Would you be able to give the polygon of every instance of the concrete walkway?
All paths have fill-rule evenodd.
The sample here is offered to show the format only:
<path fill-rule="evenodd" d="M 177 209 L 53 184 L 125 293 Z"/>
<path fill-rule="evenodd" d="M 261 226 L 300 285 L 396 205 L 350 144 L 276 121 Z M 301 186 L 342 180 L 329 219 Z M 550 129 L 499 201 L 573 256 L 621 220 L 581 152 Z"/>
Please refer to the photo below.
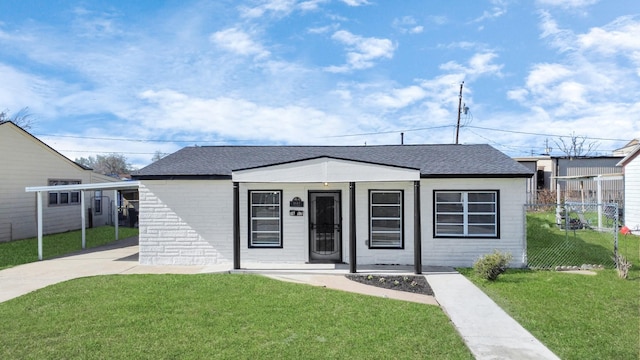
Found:
<path fill-rule="evenodd" d="M 256 273 L 280 280 L 307 284 L 369 295 L 433 305 L 440 305 L 447 314 L 476 359 L 559 359 L 553 353 L 508 315 L 480 290 L 463 276 L 449 268 L 425 268 L 424 273 L 436 297 L 368 286 L 344 278 L 349 268 L 330 265 L 292 266 L 281 265 L 276 268 L 262 264 L 245 264 L 250 270 L 232 270 L 230 265 L 214 266 L 152 266 L 138 264 L 137 238 L 121 240 L 113 245 L 80 252 L 69 256 L 21 265 L 0 271 L 0 303 L 53 284 L 80 277 L 115 274 L 160 274 L 164 273 L 187 274 L 225 272 Z M 358 270 L 359 273 L 385 273 L 414 275 L 409 268 L 372 267 Z"/>
<path fill-rule="evenodd" d="M 427 281 L 434 291 L 437 301 L 449 317 L 476 359 L 520 359 L 525 360 L 560 359 L 498 306 L 498 305 L 461 274 L 456 272 L 445 274 L 426 274 Z"/>

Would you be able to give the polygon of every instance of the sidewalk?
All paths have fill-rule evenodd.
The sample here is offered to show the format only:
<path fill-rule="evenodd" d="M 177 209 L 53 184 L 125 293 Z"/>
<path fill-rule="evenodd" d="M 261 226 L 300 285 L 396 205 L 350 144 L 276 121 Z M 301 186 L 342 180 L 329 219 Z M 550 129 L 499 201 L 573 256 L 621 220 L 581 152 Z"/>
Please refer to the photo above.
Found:
<path fill-rule="evenodd" d="M 83 251 L 69 256 L 21 265 L 0 271 L 0 303 L 50 285 L 80 277 L 115 274 L 189 274 L 222 272 L 259 274 L 280 280 L 300 283 L 375 296 L 432 305 L 440 305 L 447 314 L 476 359 L 559 359 L 553 353 L 508 315 L 480 290 L 462 275 L 449 268 L 424 268 L 424 274 L 436 297 L 369 286 L 345 279 L 348 267 L 315 265 L 306 266 L 247 264 L 248 270 L 232 270 L 231 265 L 213 266 L 155 266 L 138 264 L 138 243 L 125 240 L 115 245 Z M 409 268 L 372 267 L 357 270 L 361 273 L 382 274 L 386 273 L 414 275 Z"/>
<path fill-rule="evenodd" d="M 440 305 L 447 314 L 476 359 L 514 359 L 523 360 L 560 359 L 552 352 L 505 312 L 494 302 L 471 282 L 458 272 L 446 274 L 425 274 L 427 280 L 433 290 Z"/>

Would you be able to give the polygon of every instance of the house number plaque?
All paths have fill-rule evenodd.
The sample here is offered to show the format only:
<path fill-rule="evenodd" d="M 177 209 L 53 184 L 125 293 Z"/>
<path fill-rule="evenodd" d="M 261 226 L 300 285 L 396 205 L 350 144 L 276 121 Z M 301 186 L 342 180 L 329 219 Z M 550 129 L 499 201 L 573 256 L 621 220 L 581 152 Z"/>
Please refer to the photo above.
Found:
<path fill-rule="evenodd" d="M 304 202 L 298 197 L 294 197 L 290 202 L 290 207 L 302 207 L 304 206 Z"/>

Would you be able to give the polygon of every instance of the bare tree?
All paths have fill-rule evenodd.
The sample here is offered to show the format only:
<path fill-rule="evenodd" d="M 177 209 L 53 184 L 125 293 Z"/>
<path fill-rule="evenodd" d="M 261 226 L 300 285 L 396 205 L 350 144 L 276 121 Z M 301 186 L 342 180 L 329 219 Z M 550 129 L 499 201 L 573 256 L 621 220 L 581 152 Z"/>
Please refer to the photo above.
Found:
<path fill-rule="evenodd" d="M 156 150 L 153 155 L 151 161 L 154 162 L 155 162 L 161 159 L 167 155 L 166 153 L 162 153 L 161 151 L 157 150 Z"/>
<path fill-rule="evenodd" d="M 114 176 L 131 173 L 132 169 L 125 156 L 121 154 L 117 154 L 104 155 L 96 155 L 96 157 L 89 156 L 87 159 L 83 157 L 75 159 L 75 162 L 87 167 L 91 168 L 96 172 L 107 175 Z"/>
<path fill-rule="evenodd" d="M 34 126 L 35 122 L 33 115 L 29 110 L 28 107 L 24 107 L 19 111 L 11 116 L 9 111 L 10 110 L 6 109 L 0 112 L 0 122 L 5 121 L 10 121 L 25 130 L 30 130 Z"/>
<path fill-rule="evenodd" d="M 589 156 L 593 154 L 597 149 L 599 145 L 597 142 L 587 142 L 587 137 L 583 136 L 579 136 L 572 132 L 567 141 L 561 137 L 556 141 L 554 141 L 560 150 L 566 154 L 569 158 L 573 158 Z"/>

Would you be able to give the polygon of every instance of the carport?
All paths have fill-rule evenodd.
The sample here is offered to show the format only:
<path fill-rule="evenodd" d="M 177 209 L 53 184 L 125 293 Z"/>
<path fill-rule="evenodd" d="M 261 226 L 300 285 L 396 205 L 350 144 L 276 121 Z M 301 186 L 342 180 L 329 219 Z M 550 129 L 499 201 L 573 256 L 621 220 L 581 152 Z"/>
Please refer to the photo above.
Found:
<path fill-rule="evenodd" d="M 43 216 L 42 193 L 50 191 L 80 191 L 80 208 L 82 239 L 82 248 L 86 249 L 86 218 L 85 191 L 104 190 L 113 190 L 115 204 L 117 205 L 113 207 L 113 215 L 115 230 L 115 240 L 119 240 L 118 208 L 117 204 L 118 192 L 124 190 L 138 190 L 140 182 L 136 181 L 123 181 L 119 182 L 65 185 L 51 186 L 46 186 L 26 187 L 25 192 L 36 192 L 37 209 L 38 259 L 42 261 L 43 255 L 42 239 L 43 237 Z"/>

